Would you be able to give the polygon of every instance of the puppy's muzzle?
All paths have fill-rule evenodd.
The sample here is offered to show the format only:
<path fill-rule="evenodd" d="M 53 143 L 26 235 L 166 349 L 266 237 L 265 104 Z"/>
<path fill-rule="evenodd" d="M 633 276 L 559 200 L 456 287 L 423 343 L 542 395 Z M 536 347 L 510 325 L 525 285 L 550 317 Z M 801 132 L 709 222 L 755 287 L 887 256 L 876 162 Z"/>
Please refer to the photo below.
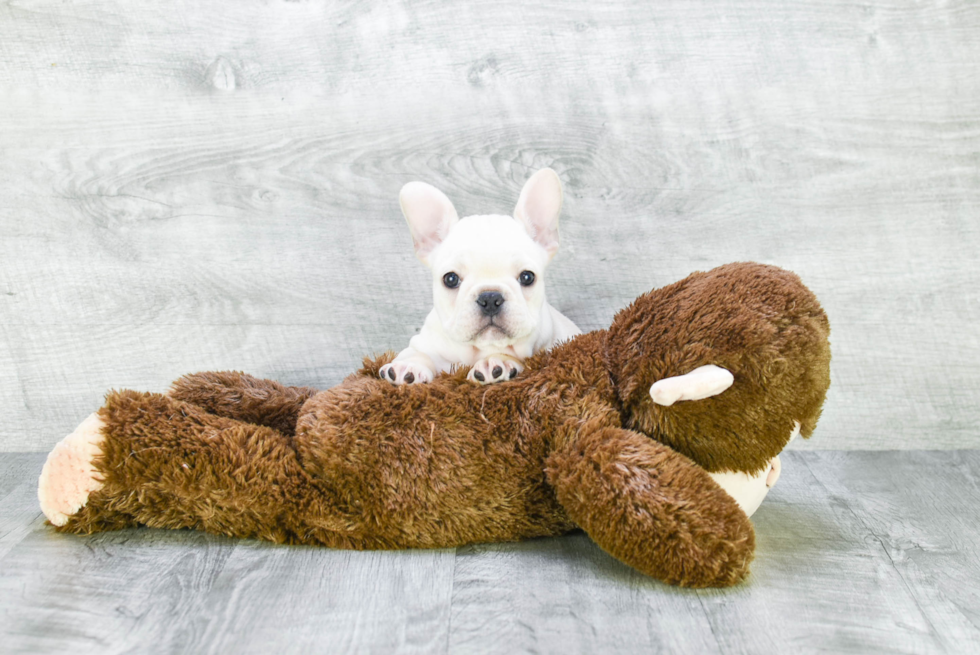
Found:
<path fill-rule="evenodd" d="M 496 315 L 500 312 L 505 301 L 503 296 L 500 292 L 494 291 L 480 293 L 475 302 L 479 305 L 483 315 L 492 317 Z"/>

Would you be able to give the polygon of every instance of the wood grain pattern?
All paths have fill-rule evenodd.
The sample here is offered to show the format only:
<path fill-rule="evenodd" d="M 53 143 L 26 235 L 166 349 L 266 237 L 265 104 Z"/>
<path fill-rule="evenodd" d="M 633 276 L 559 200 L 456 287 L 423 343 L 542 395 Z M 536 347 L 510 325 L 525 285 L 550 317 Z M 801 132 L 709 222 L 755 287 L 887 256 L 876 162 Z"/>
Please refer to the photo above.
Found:
<path fill-rule="evenodd" d="M 508 653 L 529 652 L 611 653 L 620 652 L 667 653 L 723 653 L 695 591 L 666 587 L 625 566 L 602 552 L 587 536 L 581 533 L 557 539 L 544 539 L 518 544 L 484 545 L 458 549 L 452 601 L 452 626 L 448 653 Z"/>
<path fill-rule="evenodd" d="M 757 260 L 795 269 L 823 300 L 833 326 L 833 385 L 821 428 L 805 449 L 963 448 L 980 446 L 980 335 L 980 264 L 980 8 L 975 3 L 746 1 L 521 3 L 341 2 L 156 3 L 100 0 L 79 4 L 21 0 L 0 5 L 0 405 L 0 451 L 45 450 L 92 410 L 108 387 L 163 388 L 176 374 L 230 366 L 296 384 L 331 385 L 369 353 L 404 346 L 430 307 L 428 274 L 414 259 L 395 198 L 402 183 L 421 178 L 445 189 L 462 213 L 509 212 L 528 173 L 547 164 L 558 171 L 566 187 L 561 250 L 548 278 L 551 301 L 585 329 L 606 327 L 615 311 L 643 291 L 726 261 Z"/>
<path fill-rule="evenodd" d="M 255 653 L 282 652 L 388 652 L 427 653 L 444 651 L 449 638 L 449 616 L 453 582 L 454 551 L 350 552 L 308 548 L 270 547 L 266 544 L 244 543 L 237 546 L 210 593 L 207 611 L 194 619 L 192 633 L 201 633 L 199 638 L 187 644 L 187 651 L 214 653 L 241 652 Z"/>
<path fill-rule="evenodd" d="M 758 549 L 749 579 L 728 590 L 683 590 L 661 585 L 616 562 L 581 533 L 555 538 L 436 551 L 352 552 L 228 540 L 190 531 L 130 530 L 85 537 L 59 535 L 42 522 L 33 493 L 43 454 L 5 454 L 0 461 L 0 651 L 5 653 L 238 652 L 417 652 L 421 653 L 610 652 L 714 653 L 963 653 L 980 641 L 980 562 L 977 508 L 980 498 L 980 451 L 787 452 L 782 477 L 755 516 Z"/>
<path fill-rule="evenodd" d="M 32 531 L 40 529 L 45 521 L 37 506 L 37 478 L 39 474 L 38 464 L 44 462 L 35 455 L 5 454 L 0 459 L 0 562 L 5 554 L 19 543 Z"/>
<path fill-rule="evenodd" d="M 975 603 L 980 597 L 980 547 L 980 524 L 977 520 L 980 503 L 980 456 L 973 451 L 951 458 L 944 453 L 924 452 L 910 458 L 894 452 L 877 454 L 859 453 L 854 457 L 841 457 L 839 453 L 821 453 L 806 460 L 806 465 L 832 496 L 849 499 L 855 524 L 875 537 L 868 545 L 885 553 L 906 593 L 913 601 L 920 619 L 914 623 L 917 643 L 938 646 L 949 653 L 970 648 L 966 645 L 980 643 L 980 622 Z"/>

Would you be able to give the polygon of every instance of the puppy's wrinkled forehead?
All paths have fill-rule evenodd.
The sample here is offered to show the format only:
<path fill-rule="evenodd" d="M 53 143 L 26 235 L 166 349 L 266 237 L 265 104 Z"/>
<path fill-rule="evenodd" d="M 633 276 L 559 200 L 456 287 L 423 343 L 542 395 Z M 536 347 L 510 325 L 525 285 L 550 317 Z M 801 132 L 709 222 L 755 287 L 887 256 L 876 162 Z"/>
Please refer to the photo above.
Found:
<path fill-rule="evenodd" d="M 547 264 L 549 253 L 529 236 L 523 225 L 513 218 L 502 215 L 477 215 L 464 218 L 454 225 L 444 240 L 432 253 L 430 260 L 434 270 L 448 269 L 453 270 L 463 267 L 471 271 L 478 271 L 482 275 L 511 275 L 515 269 L 532 265 L 542 268 Z"/>

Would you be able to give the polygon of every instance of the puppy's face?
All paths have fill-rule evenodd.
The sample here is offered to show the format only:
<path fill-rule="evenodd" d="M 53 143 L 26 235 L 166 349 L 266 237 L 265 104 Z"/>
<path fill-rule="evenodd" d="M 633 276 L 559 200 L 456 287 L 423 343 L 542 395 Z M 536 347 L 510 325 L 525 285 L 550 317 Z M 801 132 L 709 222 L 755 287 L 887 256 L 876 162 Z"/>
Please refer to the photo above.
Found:
<path fill-rule="evenodd" d="M 432 269 L 435 308 L 447 336 L 457 342 L 471 344 L 482 349 L 500 348 L 535 337 L 545 302 L 544 270 L 558 248 L 558 220 L 562 199 L 560 180 L 551 169 L 543 169 L 532 176 L 524 186 L 512 217 L 497 215 L 472 216 L 459 220 L 451 202 L 437 189 L 421 182 L 412 182 L 403 187 L 399 200 L 410 227 L 417 256 Z"/>
<path fill-rule="evenodd" d="M 433 273 L 433 286 L 435 307 L 446 334 L 456 342 L 472 344 L 482 349 L 502 348 L 535 335 L 545 301 L 544 272 L 549 260 L 548 252 L 532 239 L 520 223 L 508 216 L 489 215 L 468 217 L 456 223 L 442 242 L 428 257 Z"/>

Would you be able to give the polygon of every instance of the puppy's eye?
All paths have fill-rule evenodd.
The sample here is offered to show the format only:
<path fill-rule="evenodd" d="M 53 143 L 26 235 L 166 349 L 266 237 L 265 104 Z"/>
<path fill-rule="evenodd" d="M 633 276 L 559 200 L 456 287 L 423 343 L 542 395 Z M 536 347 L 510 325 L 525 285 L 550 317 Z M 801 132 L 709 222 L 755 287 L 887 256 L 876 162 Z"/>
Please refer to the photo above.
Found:
<path fill-rule="evenodd" d="M 458 275 L 454 272 L 450 272 L 443 275 L 443 280 L 444 284 L 447 288 L 454 289 L 458 287 L 460 283 L 460 279 Z"/>
<path fill-rule="evenodd" d="M 519 275 L 518 279 L 520 284 L 525 287 L 529 286 L 533 284 L 535 280 L 535 275 L 532 271 L 525 270 Z"/>

